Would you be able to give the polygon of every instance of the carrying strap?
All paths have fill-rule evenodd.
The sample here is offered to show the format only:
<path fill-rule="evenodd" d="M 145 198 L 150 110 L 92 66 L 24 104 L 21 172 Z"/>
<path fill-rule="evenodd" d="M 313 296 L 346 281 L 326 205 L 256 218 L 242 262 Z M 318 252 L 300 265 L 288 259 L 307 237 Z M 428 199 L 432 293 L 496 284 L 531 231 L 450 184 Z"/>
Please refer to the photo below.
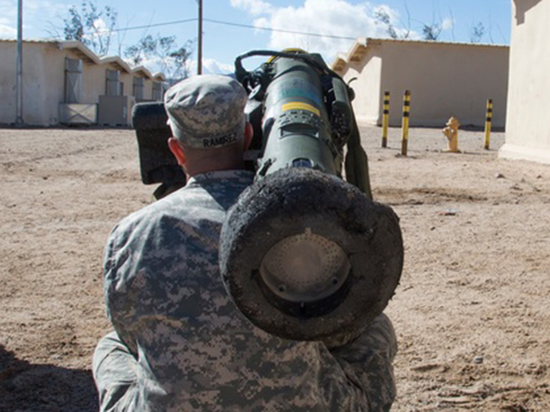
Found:
<path fill-rule="evenodd" d="M 345 160 L 345 164 L 346 180 L 360 189 L 371 200 L 373 199 L 371 190 L 367 155 L 361 144 L 360 135 L 355 116 L 352 108 L 353 129 L 347 144 L 347 152 Z"/>

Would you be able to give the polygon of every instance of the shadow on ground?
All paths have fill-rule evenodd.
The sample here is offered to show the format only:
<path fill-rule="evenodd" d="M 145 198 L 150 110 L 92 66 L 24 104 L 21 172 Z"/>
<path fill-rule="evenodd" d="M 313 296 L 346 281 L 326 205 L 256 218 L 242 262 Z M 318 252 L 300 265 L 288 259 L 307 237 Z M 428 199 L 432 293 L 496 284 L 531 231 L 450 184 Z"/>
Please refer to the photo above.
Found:
<path fill-rule="evenodd" d="M 97 394 L 91 372 L 83 369 L 70 369 L 52 365 L 44 365 L 32 364 L 26 361 L 17 359 L 14 354 L 0 345 L 0 411 L 8 411 L 43 412 L 56 411 L 70 412 L 74 411 L 93 412 L 98 410 Z"/>

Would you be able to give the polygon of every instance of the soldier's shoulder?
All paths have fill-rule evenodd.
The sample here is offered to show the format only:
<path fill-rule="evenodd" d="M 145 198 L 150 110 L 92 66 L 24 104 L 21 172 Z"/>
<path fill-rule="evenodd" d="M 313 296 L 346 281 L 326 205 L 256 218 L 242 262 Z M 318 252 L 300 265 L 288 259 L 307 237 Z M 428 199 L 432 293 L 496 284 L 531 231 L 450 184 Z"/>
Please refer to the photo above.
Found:
<path fill-rule="evenodd" d="M 208 217 L 210 212 L 217 220 L 220 214 L 233 204 L 242 191 L 252 183 L 254 175 L 251 171 L 237 171 L 210 172 L 191 178 L 184 187 L 157 201 L 148 205 L 141 209 L 130 214 L 121 220 L 115 227 L 112 233 L 131 232 L 149 229 L 169 220 L 172 225 L 176 220 L 180 227 L 195 219 L 199 210 L 201 217 Z"/>
<path fill-rule="evenodd" d="M 136 232 L 156 225 L 167 215 L 178 216 L 181 220 L 185 219 L 186 204 L 193 201 L 193 193 L 180 193 L 186 188 L 182 188 L 166 197 L 159 200 L 131 213 L 120 220 L 112 230 L 111 235 L 119 235 L 124 232 Z"/>

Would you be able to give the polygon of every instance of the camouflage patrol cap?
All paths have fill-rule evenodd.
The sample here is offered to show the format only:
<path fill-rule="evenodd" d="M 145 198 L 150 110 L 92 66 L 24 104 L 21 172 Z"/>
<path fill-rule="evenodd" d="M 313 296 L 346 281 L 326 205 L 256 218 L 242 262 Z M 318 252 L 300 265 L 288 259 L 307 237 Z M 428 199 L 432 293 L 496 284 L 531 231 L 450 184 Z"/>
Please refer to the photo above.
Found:
<path fill-rule="evenodd" d="M 225 146 L 238 141 L 244 137 L 245 122 L 244 109 L 247 99 L 246 92 L 239 82 L 227 76 L 215 75 L 199 75 L 184 80 L 171 87 L 165 94 L 165 107 L 169 118 L 168 122 L 175 137 L 186 145 L 197 148 L 212 148 Z"/>

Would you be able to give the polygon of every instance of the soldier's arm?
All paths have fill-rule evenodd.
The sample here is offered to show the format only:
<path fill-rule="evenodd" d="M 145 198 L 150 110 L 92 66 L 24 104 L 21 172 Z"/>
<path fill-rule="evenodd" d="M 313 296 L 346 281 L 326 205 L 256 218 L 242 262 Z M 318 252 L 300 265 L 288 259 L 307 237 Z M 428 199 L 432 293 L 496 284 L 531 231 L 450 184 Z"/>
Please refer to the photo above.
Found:
<path fill-rule="evenodd" d="M 392 363 L 397 351 L 397 339 L 391 322 L 385 314 L 381 314 L 356 338 L 340 346 L 332 346 L 334 342 L 327 345 L 330 352 L 335 358 L 343 369 L 350 380 L 364 391 L 368 399 L 372 411 L 384 411 L 389 410 L 396 395 L 396 391 Z"/>
<path fill-rule="evenodd" d="M 116 286 L 116 281 L 120 279 L 117 270 L 119 263 L 120 252 L 115 227 L 111 233 L 104 252 L 104 290 L 108 316 L 115 329 L 115 331 L 102 338 L 96 348 L 93 358 L 93 374 L 99 397 L 99 410 L 111 412 L 133 410 L 139 410 L 142 402 L 138 385 L 138 378 L 137 371 L 140 367 L 136 357 L 137 350 L 134 341 L 128 328 L 132 323 L 125 324 L 127 312 L 118 310 L 116 305 L 111 305 L 111 292 Z"/>
<path fill-rule="evenodd" d="M 131 332 L 133 322 L 130 316 L 135 309 L 132 300 L 132 296 L 126 295 L 123 302 L 120 296 L 124 295 L 124 291 L 120 290 L 124 285 L 125 276 L 123 267 L 131 264 L 132 256 L 132 249 L 126 244 L 119 238 L 118 225 L 113 228 L 104 251 L 104 277 L 103 282 L 107 316 L 111 322 L 121 342 L 128 347 L 129 354 L 137 355 L 137 348 Z"/>

